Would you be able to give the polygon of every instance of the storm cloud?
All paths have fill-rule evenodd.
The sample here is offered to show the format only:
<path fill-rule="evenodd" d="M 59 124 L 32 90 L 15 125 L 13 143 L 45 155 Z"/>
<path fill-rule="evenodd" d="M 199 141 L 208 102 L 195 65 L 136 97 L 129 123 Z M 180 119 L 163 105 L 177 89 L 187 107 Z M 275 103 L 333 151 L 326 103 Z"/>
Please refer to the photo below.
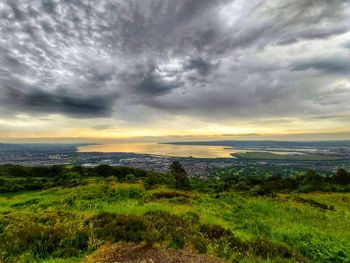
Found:
<path fill-rule="evenodd" d="M 272 0 L 128 0 L 77 0 L 73 1 L 59 0 L 9 0 L 0 2 L 0 113 L 7 116 L 28 113 L 34 116 L 55 113 L 75 118 L 93 118 L 110 116 L 132 122 L 138 116 L 179 115 L 214 121 L 265 117 L 274 118 L 295 117 L 308 118 L 320 116 L 334 116 L 350 114 L 348 102 L 343 100 L 344 95 L 349 96 L 350 50 L 347 43 L 350 36 L 350 3 L 346 0 L 288 0 L 284 1 Z M 327 102 L 323 96 L 332 93 Z M 342 92 L 331 92 L 339 89 L 340 84 Z"/>
<path fill-rule="evenodd" d="M 306 59 L 302 61 L 298 62 L 295 63 L 294 68 L 296 70 L 301 71 L 310 69 L 319 70 L 330 73 L 349 74 L 350 74 L 350 56 L 348 57 L 344 56 L 346 57 L 330 57 L 324 58 L 320 57 L 312 58 L 308 60 Z"/>

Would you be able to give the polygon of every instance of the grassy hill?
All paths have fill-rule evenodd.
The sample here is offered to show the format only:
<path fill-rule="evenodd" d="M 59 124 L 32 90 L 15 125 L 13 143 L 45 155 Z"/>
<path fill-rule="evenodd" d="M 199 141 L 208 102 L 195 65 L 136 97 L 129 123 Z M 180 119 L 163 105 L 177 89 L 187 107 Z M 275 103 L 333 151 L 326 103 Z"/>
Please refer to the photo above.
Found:
<path fill-rule="evenodd" d="M 114 177 L 87 177 L 77 183 L 55 186 L 44 189 L 0 194 L 0 262 L 116 262 L 119 257 L 131 259 L 127 262 L 141 262 L 142 256 L 132 252 L 141 250 L 154 262 L 191 262 L 350 262 L 350 194 L 330 192 L 291 193 L 279 192 L 260 196 L 254 192 L 244 190 L 216 191 L 205 191 L 197 185 L 206 182 L 192 181 L 192 190 L 182 191 L 174 188 L 165 180 L 151 183 L 148 179 L 156 174 L 150 174 L 143 178 L 136 178 L 130 175 L 118 180 Z M 156 261 L 168 257 L 176 261 Z"/>

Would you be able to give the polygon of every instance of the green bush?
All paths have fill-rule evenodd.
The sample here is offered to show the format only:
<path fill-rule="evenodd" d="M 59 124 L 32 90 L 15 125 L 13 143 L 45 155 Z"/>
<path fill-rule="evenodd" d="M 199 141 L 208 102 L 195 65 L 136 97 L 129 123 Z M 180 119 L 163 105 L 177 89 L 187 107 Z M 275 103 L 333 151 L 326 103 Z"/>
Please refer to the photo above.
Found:
<path fill-rule="evenodd" d="M 200 232 L 204 234 L 206 236 L 211 239 L 219 239 L 226 236 L 230 236 L 231 234 L 231 232 L 218 225 L 213 225 L 205 224 L 200 227 Z"/>
<path fill-rule="evenodd" d="M 178 161 L 174 161 L 171 165 L 170 168 L 170 172 L 173 176 L 175 179 L 175 187 L 179 189 L 183 189 L 187 190 L 191 188 L 190 182 L 188 177 L 187 173 L 183 167 Z"/>
<path fill-rule="evenodd" d="M 188 211 L 190 212 L 186 212 L 183 216 L 183 219 L 189 222 L 191 223 L 189 224 L 196 224 L 198 223 L 200 218 L 198 214 L 194 212 Z"/>
<path fill-rule="evenodd" d="M 255 255 L 266 259 L 269 258 L 277 258 L 275 257 L 284 258 L 298 258 L 302 260 L 300 256 L 297 255 L 284 245 L 274 243 L 266 239 L 260 238 L 261 239 L 256 239 L 246 243 L 245 247 L 246 246 L 245 250 L 251 252 Z"/>
<path fill-rule="evenodd" d="M 201 236 L 198 236 L 194 238 L 193 239 L 191 242 L 196 250 L 199 252 L 197 253 L 203 254 L 207 253 L 209 242 L 208 240 Z"/>
<path fill-rule="evenodd" d="M 346 185 L 350 184 L 350 173 L 348 172 L 344 169 L 338 169 L 336 173 L 333 178 L 336 183 L 342 185 Z"/>
<path fill-rule="evenodd" d="M 0 251 L 4 251 L 0 258 L 5 261 L 10 261 L 11 259 L 29 251 L 33 255 L 37 258 L 45 258 L 53 255 L 72 256 L 76 256 L 82 251 L 86 250 L 88 246 L 88 229 L 81 229 L 73 223 L 69 224 L 58 222 L 56 220 L 56 223 L 52 225 L 47 225 L 31 222 L 15 223 L 7 225 L 3 232 L 0 235 Z"/>
<path fill-rule="evenodd" d="M 154 171 L 148 171 L 147 174 L 146 178 L 143 181 L 144 185 L 146 188 L 147 189 L 151 189 L 157 186 L 158 185 L 166 185 L 172 187 L 175 185 L 175 181 L 174 177 L 170 174 L 164 174 L 158 173 Z"/>
<path fill-rule="evenodd" d="M 135 182 L 136 180 L 136 176 L 133 174 L 127 174 L 125 179 L 126 179 L 127 182 Z"/>
<path fill-rule="evenodd" d="M 184 248 L 186 244 L 186 240 L 185 235 L 182 234 L 184 233 L 177 232 L 173 232 L 171 236 L 171 241 L 169 246 L 172 248 L 177 249 L 182 249 Z"/>
<path fill-rule="evenodd" d="M 191 198 L 192 197 L 188 194 L 179 192 L 158 192 L 156 193 L 155 193 L 151 196 L 155 199 L 169 199 L 179 197 L 187 198 Z"/>

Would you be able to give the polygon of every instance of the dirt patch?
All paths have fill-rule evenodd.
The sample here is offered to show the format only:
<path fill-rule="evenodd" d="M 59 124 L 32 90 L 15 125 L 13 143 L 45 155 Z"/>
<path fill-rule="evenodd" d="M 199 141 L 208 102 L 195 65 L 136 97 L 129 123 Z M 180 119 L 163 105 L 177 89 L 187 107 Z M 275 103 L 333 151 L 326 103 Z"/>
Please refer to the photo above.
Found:
<path fill-rule="evenodd" d="M 123 243 L 123 244 L 106 245 L 102 247 L 95 252 L 84 260 L 83 263 L 224 263 L 224 260 L 211 256 L 194 254 L 194 253 L 188 250 L 177 250 L 161 248 L 155 248 L 141 244 L 127 244 Z"/>

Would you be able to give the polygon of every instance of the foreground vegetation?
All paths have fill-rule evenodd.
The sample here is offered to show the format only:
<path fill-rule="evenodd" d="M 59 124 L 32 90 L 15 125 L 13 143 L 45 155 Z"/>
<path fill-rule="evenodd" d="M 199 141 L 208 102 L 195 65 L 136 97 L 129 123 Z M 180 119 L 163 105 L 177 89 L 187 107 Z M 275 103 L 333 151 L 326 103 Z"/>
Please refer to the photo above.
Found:
<path fill-rule="evenodd" d="M 80 167 L 66 167 L 62 166 L 30 168 L 9 165 L 0 167 L 1 184 L 0 207 L 0 262 L 80 262 L 103 245 L 121 242 L 141 243 L 147 246 L 180 249 L 187 248 L 197 253 L 214 255 L 230 262 L 350 262 L 350 214 L 349 173 L 341 169 L 333 176 L 323 177 L 312 171 L 289 178 L 274 176 L 258 178 L 254 176 L 224 176 L 209 181 L 189 180 L 180 164 L 174 163 L 167 175 L 130 168 L 103 166 L 89 169 Z"/>

